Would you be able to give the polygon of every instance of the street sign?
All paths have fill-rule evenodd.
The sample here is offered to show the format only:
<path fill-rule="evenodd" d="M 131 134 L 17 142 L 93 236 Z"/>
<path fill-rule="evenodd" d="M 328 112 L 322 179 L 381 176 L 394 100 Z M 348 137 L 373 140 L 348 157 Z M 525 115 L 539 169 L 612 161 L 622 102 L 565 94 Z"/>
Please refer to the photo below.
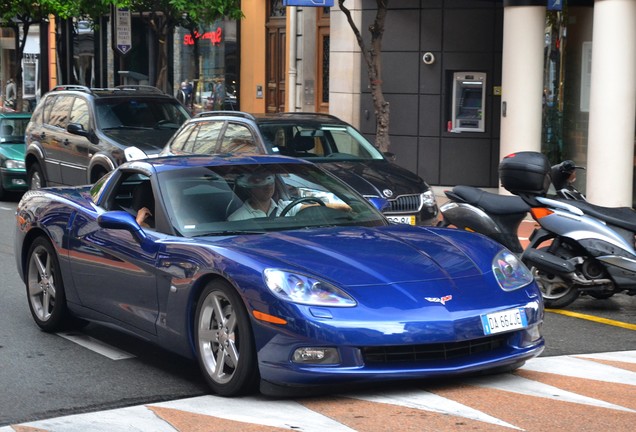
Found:
<path fill-rule="evenodd" d="M 334 4 L 334 0 L 283 0 L 283 6 L 294 6 L 315 7 L 332 7 Z"/>
<path fill-rule="evenodd" d="M 117 8 L 115 15 L 115 26 L 116 48 L 120 53 L 124 55 L 128 53 L 132 47 L 131 22 L 131 14 L 129 8 Z"/>
<path fill-rule="evenodd" d="M 548 0 L 547 5 L 547 10 L 561 11 L 563 6 L 563 0 Z"/>

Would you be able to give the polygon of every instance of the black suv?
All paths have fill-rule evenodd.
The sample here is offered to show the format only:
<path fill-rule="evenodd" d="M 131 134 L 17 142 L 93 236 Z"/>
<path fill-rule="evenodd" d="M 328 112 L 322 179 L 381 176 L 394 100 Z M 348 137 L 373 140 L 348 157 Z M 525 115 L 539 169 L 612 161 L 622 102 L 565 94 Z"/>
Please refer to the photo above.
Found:
<path fill-rule="evenodd" d="M 25 164 L 27 172 L 27 181 L 30 189 L 55 185 L 78 185 L 92 183 L 125 161 L 153 156 L 157 154 L 180 126 L 191 117 L 188 111 L 173 97 L 165 94 L 155 87 L 145 86 L 122 86 L 106 89 L 99 89 L 68 85 L 56 87 L 43 96 L 36 108 L 27 127 Z"/>
<path fill-rule="evenodd" d="M 243 153 L 268 154 L 279 154 L 302 158 L 318 164 L 350 185 L 366 198 L 382 198 L 387 200 L 389 205 L 383 212 L 393 222 L 423 225 L 436 225 L 438 218 L 438 209 L 433 191 L 422 178 L 392 162 L 367 140 L 353 126 L 331 115 L 314 113 L 288 113 L 255 115 L 233 111 L 212 111 L 201 113 L 184 124 L 166 146 L 160 155 Z"/>

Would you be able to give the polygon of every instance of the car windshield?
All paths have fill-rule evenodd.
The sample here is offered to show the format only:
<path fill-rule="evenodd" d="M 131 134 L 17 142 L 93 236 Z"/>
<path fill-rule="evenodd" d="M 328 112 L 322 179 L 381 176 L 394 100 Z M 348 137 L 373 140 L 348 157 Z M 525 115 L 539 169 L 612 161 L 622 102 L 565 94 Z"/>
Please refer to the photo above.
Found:
<path fill-rule="evenodd" d="M 388 224 L 381 213 L 367 201 L 341 182 L 315 166 L 302 164 L 248 164 L 190 168 L 159 173 L 158 180 L 171 223 L 180 234 L 189 237 L 211 235 L 226 235 L 244 233 L 259 233 L 329 226 L 375 226 Z"/>
<path fill-rule="evenodd" d="M 97 120 L 102 130 L 139 128 L 146 129 L 176 129 L 189 118 L 186 109 L 176 101 L 165 99 L 139 98 L 106 98 L 96 102 Z"/>
<path fill-rule="evenodd" d="M 5 144 L 25 143 L 25 130 L 30 118 L 12 118 L 8 117 L 6 118 L 0 118 L 0 143 Z"/>
<path fill-rule="evenodd" d="M 353 127 L 346 125 L 291 122 L 264 122 L 259 124 L 259 128 L 266 142 L 268 149 L 271 153 L 303 158 L 356 159 L 375 159 L 380 160 L 384 158 L 381 152 L 367 140 Z"/>

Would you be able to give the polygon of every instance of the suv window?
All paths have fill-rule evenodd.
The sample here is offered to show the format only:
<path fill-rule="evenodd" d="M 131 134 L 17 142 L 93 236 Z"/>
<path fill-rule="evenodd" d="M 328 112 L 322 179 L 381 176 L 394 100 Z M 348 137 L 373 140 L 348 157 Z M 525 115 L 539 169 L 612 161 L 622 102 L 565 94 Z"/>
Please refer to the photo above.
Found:
<path fill-rule="evenodd" d="M 68 122 L 69 114 L 74 98 L 71 96 L 61 96 L 56 98 L 51 107 L 49 113 L 49 115 L 45 117 L 44 121 L 49 124 L 56 127 L 62 128 L 66 128 Z"/>
<path fill-rule="evenodd" d="M 137 98 L 110 98 L 96 101 L 97 118 L 101 129 L 111 129 L 124 127 L 141 128 L 152 128 L 164 126 L 169 127 L 178 127 L 189 118 L 184 113 L 179 104 L 175 101 L 163 99 Z"/>
<path fill-rule="evenodd" d="M 80 98 L 75 98 L 71 112 L 69 123 L 76 123 L 81 125 L 84 130 L 89 130 L 89 121 L 90 117 L 88 105 L 86 101 Z"/>

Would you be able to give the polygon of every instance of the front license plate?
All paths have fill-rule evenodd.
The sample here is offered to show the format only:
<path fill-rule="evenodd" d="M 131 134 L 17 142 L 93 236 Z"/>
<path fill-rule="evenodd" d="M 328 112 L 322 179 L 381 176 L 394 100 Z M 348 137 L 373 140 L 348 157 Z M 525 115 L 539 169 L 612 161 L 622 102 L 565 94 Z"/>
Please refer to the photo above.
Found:
<path fill-rule="evenodd" d="M 415 225 L 416 223 L 416 217 L 413 215 L 409 215 L 407 216 L 387 216 L 388 220 L 394 223 L 405 224 Z"/>
<path fill-rule="evenodd" d="M 527 318 L 524 308 L 516 308 L 494 313 L 483 315 L 481 317 L 485 335 L 493 334 L 527 327 Z"/>

